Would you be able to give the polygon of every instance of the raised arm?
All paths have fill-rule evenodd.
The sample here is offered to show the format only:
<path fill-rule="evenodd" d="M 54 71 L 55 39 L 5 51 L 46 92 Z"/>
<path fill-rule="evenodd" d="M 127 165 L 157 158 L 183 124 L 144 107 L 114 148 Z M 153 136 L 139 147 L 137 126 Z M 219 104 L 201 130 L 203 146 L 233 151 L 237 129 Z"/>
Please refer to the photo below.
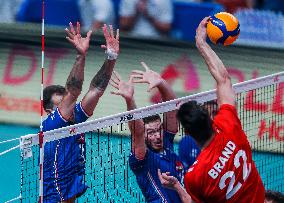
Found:
<path fill-rule="evenodd" d="M 76 101 L 79 96 L 81 92 L 84 79 L 84 75 L 85 59 L 89 45 L 89 43 L 91 35 L 91 31 L 88 32 L 86 38 L 81 37 L 80 30 L 80 25 L 77 21 L 77 25 L 75 30 L 71 22 L 70 25 L 70 32 L 66 27 L 65 31 L 66 30 L 67 35 L 66 39 L 76 48 L 77 52 L 76 60 L 70 73 L 66 82 L 65 89 L 66 87 L 66 93 L 58 107 L 62 116 L 66 119 L 69 120 L 71 119 L 76 102 Z"/>
<path fill-rule="evenodd" d="M 133 77 L 130 76 L 130 78 L 128 82 L 123 81 L 118 73 L 114 72 L 114 76 L 115 77 L 111 78 L 110 84 L 118 91 L 114 92 L 115 91 L 111 92 L 113 94 L 122 96 L 125 100 L 127 106 L 127 110 L 129 111 L 137 108 L 136 107 L 136 106 L 134 98 L 134 94 Z M 132 151 L 135 155 L 136 158 L 140 159 L 144 159 L 146 152 L 146 147 L 144 137 L 144 124 L 142 120 L 138 120 L 130 121 L 128 123 L 129 128 L 131 132 L 132 146 Z"/>
<path fill-rule="evenodd" d="M 110 32 L 108 32 L 107 27 L 108 26 L 104 25 L 103 30 L 104 36 L 106 40 L 106 45 L 102 45 L 102 48 L 106 50 L 106 58 L 104 63 L 101 68 L 94 77 L 91 82 L 89 88 L 88 92 L 87 92 L 82 101 L 82 106 L 85 111 L 88 115 L 92 115 L 95 108 L 100 98 L 103 94 L 108 84 L 112 74 L 116 61 L 119 51 L 119 30 L 117 30 L 116 36 L 114 36 L 113 29 L 111 25 L 109 26 L 110 28 Z"/>
<path fill-rule="evenodd" d="M 206 26 L 209 19 L 208 16 L 201 21 L 196 31 L 196 45 L 201 55 L 204 59 L 206 63 L 211 74 L 214 78 L 217 83 L 217 91 L 218 105 L 227 104 L 235 105 L 235 95 L 228 72 L 225 67 L 223 63 L 217 55 L 208 44 L 206 41 Z"/>
<path fill-rule="evenodd" d="M 132 71 L 132 75 L 134 78 L 134 83 L 147 83 L 149 84 L 148 91 L 149 91 L 154 88 L 157 87 L 162 97 L 162 101 L 167 101 L 172 100 L 176 98 L 176 96 L 171 87 L 159 74 L 151 70 L 150 69 L 144 62 L 141 62 L 142 66 L 145 68 L 145 72 L 138 70 L 134 70 Z M 164 129 L 170 132 L 175 133 L 178 131 L 178 123 L 176 117 L 176 111 L 171 111 L 166 113 L 165 114 Z"/>

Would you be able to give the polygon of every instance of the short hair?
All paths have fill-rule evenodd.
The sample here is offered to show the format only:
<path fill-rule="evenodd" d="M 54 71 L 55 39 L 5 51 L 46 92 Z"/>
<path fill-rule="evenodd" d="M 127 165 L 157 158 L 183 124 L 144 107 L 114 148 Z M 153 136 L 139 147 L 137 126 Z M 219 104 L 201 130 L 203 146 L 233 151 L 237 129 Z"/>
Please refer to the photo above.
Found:
<path fill-rule="evenodd" d="M 179 120 L 183 127 L 186 133 L 190 133 L 188 134 L 193 137 L 198 143 L 202 145 L 212 136 L 213 132 L 212 125 L 212 121 L 207 110 L 202 106 L 196 103 L 198 102 L 195 101 L 190 101 L 181 105 L 177 113 L 177 119 Z"/>
<path fill-rule="evenodd" d="M 265 199 L 269 201 L 272 201 L 274 203 L 283 203 L 284 201 L 284 195 L 282 193 L 274 191 L 268 190 L 265 193 Z"/>
<path fill-rule="evenodd" d="M 143 120 L 144 124 L 147 124 L 154 121 L 159 120 L 161 121 L 161 119 L 159 115 L 157 114 L 153 115 L 147 117 L 144 117 Z"/>
<path fill-rule="evenodd" d="M 63 94 L 61 95 L 65 94 L 66 91 L 64 87 L 60 85 L 52 85 L 45 87 L 43 91 L 43 107 L 46 112 L 48 108 L 49 109 L 53 109 L 54 105 L 51 99 L 52 99 L 53 94 L 57 93 L 59 94 Z"/>

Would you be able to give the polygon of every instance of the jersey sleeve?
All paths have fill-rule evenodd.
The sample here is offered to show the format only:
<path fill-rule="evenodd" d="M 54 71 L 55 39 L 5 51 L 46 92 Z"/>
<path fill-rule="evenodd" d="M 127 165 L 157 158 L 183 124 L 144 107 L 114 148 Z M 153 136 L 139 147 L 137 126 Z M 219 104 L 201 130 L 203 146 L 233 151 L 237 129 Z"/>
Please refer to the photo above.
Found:
<path fill-rule="evenodd" d="M 195 161 L 200 152 L 200 148 L 198 146 L 195 142 L 193 138 L 188 135 L 185 135 L 181 140 L 178 145 L 178 149 L 179 157 L 185 167 L 185 168 L 189 168 Z"/>
<path fill-rule="evenodd" d="M 165 131 L 163 135 L 163 142 L 164 148 L 169 150 L 173 150 L 173 143 L 175 135 L 175 133 L 170 133 L 172 132 Z"/>
<path fill-rule="evenodd" d="M 239 118 L 235 107 L 229 104 L 222 104 L 217 114 L 214 119 L 214 124 L 217 129 L 222 131 L 231 133 L 230 132 L 234 131 L 234 129 L 239 128 L 241 129 L 241 123 Z"/>
<path fill-rule="evenodd" d="M 148 165 L 148 159 L 150 159 L 152 154 L 153 153 L 149 150 L 147 150 L 145 155 L 144 159 L 138 159 L 133 152 L 133 150 L 130 154 L 129 159 L 129 164 L 130 168 L 134 173 L 135 174 L 136 174 L 147 171 L 144 169 L 148 167 L 147 163 Z"/>
<path fill-rule="evenodd" d="M 74 109 L 75 117 L 75 123 L 80 123 L 85 122 L 88 118 L 92 116 L 93 115 L 88 115 L 84 110 L 81 104 L 81 102 L 77 103 Z"/>
<path fill-rule="evenodd" d="M 43 132 L 48 131 L 64 127 L 68 125 L 68 121 L 63 118 L 61 114 L 59 109 L 57 107 L 56 110 L 49 114 L 47 118 L 43 121 Z"/>

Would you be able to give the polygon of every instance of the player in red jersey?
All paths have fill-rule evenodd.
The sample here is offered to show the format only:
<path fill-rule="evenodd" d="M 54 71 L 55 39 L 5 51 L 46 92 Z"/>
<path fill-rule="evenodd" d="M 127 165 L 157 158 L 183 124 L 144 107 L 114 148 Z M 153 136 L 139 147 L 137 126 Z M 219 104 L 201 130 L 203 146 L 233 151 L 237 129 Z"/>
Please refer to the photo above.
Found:
<path fill-rule="evenodd" d="M 265 198 L 265 190 L 260 176 L 252 159 L 252 152 L 247 138 L 242 128 L 241 123 L 238 117 L 235 105 L 235 95 L 232 87 L 231 80 L 223 63 L 216 54 L 206 42 L 206 25 L 209 18 L 205 18 L 200 24 L 197 30 L 196 37 L 196 45 L 198 49 L 205 61 L 211 74 L 217 82 L 217 97 L 219 110 L 215 118 L 211 121 L 208 111 L 194 101 L 192 101 L 182 104 L 178 112 L 177 116 L 182 125 L 185 130 L 186 134 L 192 136 L 201 148 L 201 152 L 196 161 L 189 169 L 185 176 L 184 181 L 187 194 L 180 183 L 172 176 L 168 173 L 159 173 L 161 183 L 165 186 L 176 190 L 179 194 L 183 202 L 194 202 L 198 203 L 205 202 L 222 203 L 220 202 L 239 203 L 263 203 Z"/>

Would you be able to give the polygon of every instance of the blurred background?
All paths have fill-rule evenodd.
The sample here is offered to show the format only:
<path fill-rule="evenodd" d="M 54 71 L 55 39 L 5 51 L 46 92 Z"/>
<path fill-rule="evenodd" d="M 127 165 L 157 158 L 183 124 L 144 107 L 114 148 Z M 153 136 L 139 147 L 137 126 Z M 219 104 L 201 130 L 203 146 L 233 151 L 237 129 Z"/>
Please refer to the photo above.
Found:
<path fill-rule="evenodd" d="M 151 0 L 45 0 L 45 7 L 45 85 L 54 84 L 64 85 L 75 59 L 76 54 L 73 48 L 65 39 L 65 29 L 69 23 L 81 22 L 83 33 L 90 29 L 94 31 L 86 62 L 85 77 L 83 92 L 86 92 L 92 78 L 102 65 L 105 57 L 99 46 L 105 42 L 100 29 L 104 23 L 112 24 L 121 31 L 121 53 L 117 61 L 116 70 L 126 80 L 132 69 L 142 69 L 139 61 L 143 61 L 155 71 L 159 72 L 172 86 L 178 97 L 208 90 L 215 88 L 215 84 L 208 72 L 205 64 L 196 49 L 194 43 L 195 31 L 200 21 L 206 16 L 213 15 L 218 12 L 225 11 L 232 13 L 237 17 L 240 23 L 241 34 L 233 46 L 225 47 L 212 45 L 227 67 L 233 82 L 235 83 L 279 72 L 284 70 L 284 0 Z M 16 138 L 23 135 L 38 132 L 40 123 L 41 40 L 41 25 L 42 17 L 40 0 L 0 0 L 0 141 Z M 284 189 L 279 180 L 283 180 L 284 126 L 278 126 L 280 130 L 278 135 L 272 139 L 275 144 L 264 148 L 260 146 L 254 149 L 259 165 L 264 156 L 270 156 L 274 163 L 279 165 L 261 165 L 262 178 L 269 179 L 269 187 L 273 189 L 280 188 Z M 14 151 L 0 157 L 0 203 L 11 199 L 19 194 L 20 183 L 19 152 Z M 97 108 L 92 118 L 93 119 L 125 111 L 125 105 L 122 99 L 109 93 L 112 87 L 108 87 Z M 135 96 L 138 106 L 141 107 L 160 102 L 160 97 L 155 90 L 147 94 L 145 85 L 136 85 L 135 90 Z M 0 145 L 0 152 L 18 144 L 17 141 L 4 145 Z M 271 99 L 263 101 L 266 105 L 273 105 L 275 95 L 272 93 Z M 264 172 L 276 167 L 274 176 Z M 256 132 L 261 127 L 261 122 L 255 122 Z M 280 150 L 276 154 L 274 146 L 280 146 Z M 257 141 L 259 134 L 256 133 L 252 141 Z M 258 111 L 257 108 L 250 111 Z"/>

